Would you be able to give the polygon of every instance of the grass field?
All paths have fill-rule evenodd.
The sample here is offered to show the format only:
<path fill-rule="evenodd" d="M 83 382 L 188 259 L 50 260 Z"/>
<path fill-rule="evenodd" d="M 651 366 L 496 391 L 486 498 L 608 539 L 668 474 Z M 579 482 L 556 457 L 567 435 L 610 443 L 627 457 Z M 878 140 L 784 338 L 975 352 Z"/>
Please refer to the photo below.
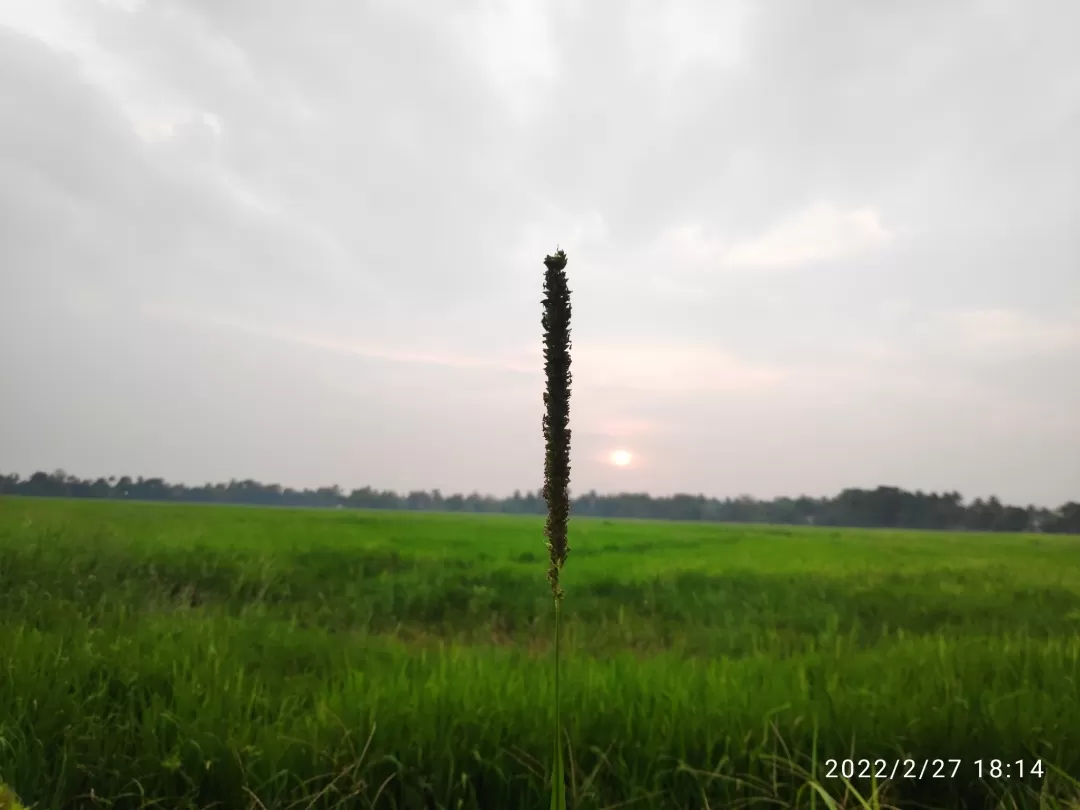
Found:
<path fill-rule="evenodd" d="M 14 499 L 0 499 L 0 777 L 35 807 L 224 807 L 545 808 L 552 739 L 551 603 L 541 519 Z M 571 553 L 563 576 L 568 657 L 564 671 L 564 720 L 573 763 L 569 796 L 574 808 L 681 808 L 828 805 L 809 783 L 816 781 L 844 807 L 861 806 L 826 766 L 827 759 L 960 759 L 955 777 L 885 780 L 873 803 L 943 806 L 1064 806 L 1080 792 L 1051 768 L 1080 776 L 1080 538 L 900 532 L 571 520 Z M 988 780 L 991 759 L 1013 761 L 1011 780 Z M 1018 780 L 1016 759 L 1028 769 L 1041 758 L 1045 776 Z M 864 797 L 873 790 L 868 780 L 852 780 Z"/>

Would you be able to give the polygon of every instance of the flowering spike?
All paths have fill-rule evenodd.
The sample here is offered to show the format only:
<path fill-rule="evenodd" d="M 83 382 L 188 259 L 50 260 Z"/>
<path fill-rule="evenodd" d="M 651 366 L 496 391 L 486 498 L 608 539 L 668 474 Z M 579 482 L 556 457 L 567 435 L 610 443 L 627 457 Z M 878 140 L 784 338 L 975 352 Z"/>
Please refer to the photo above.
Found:
<path fill-rule="evenodd" d="M 568 543 L 570 452 L 569 405 L 571 376 L 570 339 L 571 304 L 565 269 L 568 260 L 564 251 L 559 251 L 546 257 L 542 324 L 544 332 L 544 366 L 546 377 L 546 389 L 544 394 L 545 414 L 542 422 L 546 448 L 545 455 L 543 496 L 549 508 L 545 529 L 550 558 L 548 578 L 557 601 L 563 596 L 558 577 L 570 550 Z"/>

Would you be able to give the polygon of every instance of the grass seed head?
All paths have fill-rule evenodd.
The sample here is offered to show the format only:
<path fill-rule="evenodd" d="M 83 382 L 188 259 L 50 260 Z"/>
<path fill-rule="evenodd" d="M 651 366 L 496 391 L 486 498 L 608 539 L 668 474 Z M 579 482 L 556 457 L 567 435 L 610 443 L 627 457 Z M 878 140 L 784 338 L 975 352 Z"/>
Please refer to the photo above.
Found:
<path fill-rule="evenodd" d="M 549 509 L 545 529 L 550 559 L 548 578 L 557 601 L 563 596 L 558 576 L 570 550 L 568 543 L 570 451 L 569 406 L 571 376 L 570 339 L 571 304 L 565 269 L 568 260 L 564 251 L 558 249 L 555 254 L 546 256 L 542 323 L 544 335 L 544 366 L 546 377 L 546 389 L 544 395 L 545 413 L 542 424 L 545 443 L 545 456 L 543 496 Z"/>

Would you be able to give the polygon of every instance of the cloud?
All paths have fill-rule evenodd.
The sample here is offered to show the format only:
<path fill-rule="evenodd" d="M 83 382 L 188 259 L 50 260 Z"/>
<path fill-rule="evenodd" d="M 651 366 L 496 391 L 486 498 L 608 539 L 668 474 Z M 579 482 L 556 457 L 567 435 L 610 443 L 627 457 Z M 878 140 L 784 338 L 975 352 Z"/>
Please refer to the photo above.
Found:
<path fill-rule="evenodd" d="M 575 386 L 594 393 L 610 389 L 622 391 L 645 391 L 653 395 L 674 396 L 689 392 L 745 392 L 771 387 L 785 379 L 785 370 L 750 364 L 740 360 L 730 352 L 702 346 L 599 346 L 578 344 L 574 348 L 573 372 L 582 382 Z M 169 305 L 145 305 L 140 309 L 145 316 L 237 332 L 250 336 L 331 352 L 398 363 L 483 369 L 542 377 L 542 354 L 540 346 L 475 355 L 441 351 L 413 351 L 391 346 L 382 346 L 242 320 L 235 317 L 183 310 Z"/>
<path fill-rule="evenodd" d="M 894 237 L 893 232 L 883 226 L 877 213 L 872 207 L 842 211 L 832 204 L 821 202 L 791 219 L 780 223 L 757 238 L 734 244 L 724 259 L 733 265 L 764 268 L 797 266 L 810 263 L 844 259 L 888 244 Z"/>
<path fill-rule="evenodd" d="M 81 79 L 111 99 L 127 120 L 133 132 L 148 142 L 168 140 L 178 128 L 196 118 L 217 119 L 211 111 L 200 109 L 171 87 L 141 73 L 131 62 L 101 39 L 91 19 L 83 15 L 71 14 L 71 5 L 50 0 L 16 0 L 0 20 L 14 30 L 43 43 L 56 52 L 73 61 Z M 243 68 L 242 59 L 234 51 L 227 53 L 228 45 L 208 39 L 205 44 L 219 57 L 218 64 Z M 131 0 L 100 3 L 104 13 L 130 17 L 142 8 L 142 3 Z M 189 15 L 173 15 L 173 25 L 191 24 L 192 20 Z"/>
<path fill-rule="evenodd" d="M 591 418 L 587 415 L 583 418 L 579 415 L 575 415 L 575 431 L 580 433 L 584 431 L 616 440 L 631 440 L 644 437 L 655 437 L 671 432 L 671 425 L 660 421 L 638 418 L 624 418 L 609 413 L 604 415 L 598 415 Z"/>
<path fill-rule="evenodd" d="M 747 363 L 728 351 L 713 346 L 673 345 L 612 346 L 584 345 L 575 345 L 574 363 L 575 375 L 591 388 L 615 388 L 648 391 L 654 396 L 676 396 L 690 392 L 746 392 L 771 387 L 784 379 L 784 373 L 781 369 Z"/>
<path fill-rule="evenodd" d="M 750 8 L 743 0 L 703 5 L 685 0 L 673 0 L 663 4 L 633 3 L 634 13 L 623 16 L 629 46 L 634 55 L 634 79 L 652 82 L 673 83 L 685 76 L 688 71 L 698 69 L 725 72 L 739 69 L 745 58 L 745 38 Z"/>
<path fill-rule="evenodd" d="M 527 365 L 520 360 L 522 353 L 499 356 L 485 355 L 477 356 L 435 351 L 411 351 L 393 347 L 372 345 L 341 338 L 303 332 L 299 330 L 248 322 L 234 317 L 211 314 L 205 311 L 186 311 L 172 306 L 151 304 L 140 307 L 142 315 L 162 320 L 236 332 L 252 337 L 340 354 L 395 363 L 437 366 L 460 369 L 485 369 L 518 374 L 540 374 L 538 362 Z"/>
<path fill-rule="evenodd" d="M 553 44 L 548 4 L 542 0 L 515 0 L 505 3 L 496 3 L 485 0 L 451 18 L 451 27 L 464 50 L 476 61 L 485 76 L 517 118 L 524 121 L 537 111 L 537 96 L 550 90 L 560 67 Z"/>
<path fill-rule="evenodd" d="M 1077 491 L 1079 381 L 1061 370 L 1079 366 L 1080 238 L 1080 79 L 1074 36 L 1080 7 L 1070 0 L 883 4 L 830 1 L 789 9 L 751 2 L 570 0 L 490 2 L 218 0 L 7 0 L 0 10 L 0 372 L 12 393 L 0 406 L 0 455 L 14 465 L 127 469 L 197 478 L 249 474 L 375 484 L 494 490 L 533 483 L 541 377 L 537 345 L 543 256 L 559 245 L 569 251 L 574 308 L 576 418 L 603 451 L 619 431 L 634 435 L 643 488 L 761 492 L 908 479 L 1048 501 Z M 448 419 L 468 427 L 483 452 L 439 431 Z M 168 446 L 146 441 L 165 413 L 171 428 Z M 612 483 L 586 465 L 577 486 Z M 42 385 L 42 369 L 68 384 L 66 394 Z"/>
<path fill-rule="evenodd" d="M 743 268 L 756 269 L 783 269 L 843 260 L 888 246 L 896 236 L 895 231 L 884 226 L 877 211 L 870 207 L 842 210 L 829 202 L 818 202 L 796 215 L 778 223 L 757 236 L 746 239 L 731 241 L 710 237 L 699 224 L 672 227 L 663 233 L 657 254 L 666 254 L 682 265 L 703 269 Z"/>
<path fill-rule="evenodd" d="M 929 332 L 948 348 L 957 351 L 972 353 L 985 357 L 1019 357 L 1056 354 L 1080 347 L 1080 328 L 1074 322 L 1062 322 L 1051 319 L 1041 319 L 1029 314 L 1010 309 L 984 309 L 945 313 L 929 325 Z"/>

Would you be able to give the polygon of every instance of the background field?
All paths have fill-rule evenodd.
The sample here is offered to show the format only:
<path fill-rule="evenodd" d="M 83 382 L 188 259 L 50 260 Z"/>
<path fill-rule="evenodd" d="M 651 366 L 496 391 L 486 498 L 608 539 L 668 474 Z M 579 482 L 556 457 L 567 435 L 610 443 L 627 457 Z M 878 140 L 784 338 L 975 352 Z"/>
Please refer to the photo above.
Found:
<path fill-rule="evenodd" d="M 0 777 L 38 807 L 242 807 L 327 806 L 538 808 L 546 805 L 545 777 L 551 754 L 551 606 L 541 519 L 0 498 Z M 1047 804 L 1054 785 L 1050 764 L 1080 776 L 1080 539 L 1067 536 L 951 534 L 571 520 L 571 555 L 564 573 L 568 643 L 563 710 L 573 759 L 571 796 L 575 807 L 720 807 L 745 798 L 811 805 L 806 776 L 816 757 L 961 758 L 958 778 L 889 783 L 886 801 L 984 806 L 988 788 L 975 783 L 975 759 L 1044 760 L 1049 777 L 1029 783 Z M 1006 788 L 1017 801 L 1039 801 L 1013 778 Z M 839 797 L 844 786 L 820 773 L 820 783 Z"/>

